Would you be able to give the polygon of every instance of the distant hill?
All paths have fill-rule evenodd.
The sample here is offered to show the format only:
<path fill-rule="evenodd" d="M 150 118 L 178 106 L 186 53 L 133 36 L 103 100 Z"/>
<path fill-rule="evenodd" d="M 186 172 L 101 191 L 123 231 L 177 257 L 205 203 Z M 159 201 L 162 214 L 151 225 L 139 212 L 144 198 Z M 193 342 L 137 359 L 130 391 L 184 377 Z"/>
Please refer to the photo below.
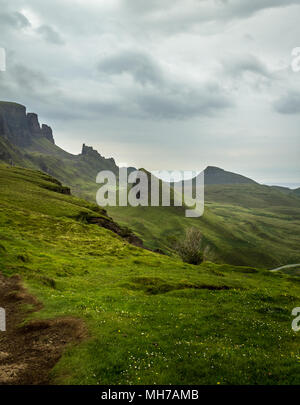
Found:
<path fill-rule="evenodd" d="M 208 185 L 214 185 L 235 184 L 257 184 L 255 181 L 242 175 L 226 171 L 223 169 L 216 167 L 212 166 L 208 166 L 205 170 L 204 172 L 205 176 L 205 184 Z"/>
<path fill-rule="evenodd" d="M 166 252 L 174 254 L 175 239 L 181 237 L 187 227 L 199 226 L 208 244 L 211 248 L 211 260 L 225 263 L 273 267 L 279 265 L 299 261 L 299 250 L 300 190 L 284 190 L 280 188 L 261 185 L 244 176 L 209 165 L 205 170 L 205 212 L 203 217 L 194 219 L 185 219 L 183 207 L 111 207 L 108 211 L 113 218 L 134 230 L 144 242 L 146 247 L 153 249 L 162 249 Z M 117 174 L 119 169 L 113 158 L 107 159 L 91 147 L 83 144 L 81 153 L 77 155 L 70 154 L 57 146 L 50 126 L 45 124 L 41 126 L 35 113 L 27 113 L 25 107 L 17 103 L 0 102 L 0 160 L 13 166 L 20 166 L 31 169 L 37 169 L 57 179 L 71 188 L 73 194 L 94 202 L 98 185 L 95 181 L 97 173 L 101 170 L 110 170 Z M 190 180 L 186 185 L 194 186 Z"/>
<path fill-rule="evenodd" d="M 45 384 L 44 363 L 52 368 L 55 361 L 59 359 L 50 375 L 50 384 L 177 385 L 252 384 L 299 384 L 299 376 L 296 355 L 299 348 L 299 341 L 291 329 L 290 309 L 299 305 L 300 285 L 296 277 L 257 269 L 248 265 L 244 267 L 206 262 L 198 266 L 187 264 L 176 258 L 154 253 L 127 243 L 122 237 L 96 224 L 109 219 L 99 207 L 65 193 L 56 180 L 41 172 L 0 164 L 0 237 L 1 305 L 9 309 L 9 337 L 1 336 L 1 351 L 10 355 L 1 359 L 0 384 Z M 236 243 L 235 251 L 247 251 L 247 243 L 256 259 L 255 241 L 236 239 L 237 230 L 232 228 L 232 233 L 224 232 L 222 240 Z M 214 223 L 212 216 L 209 220 L 213 233 L 206 235 L 212 239 L 218 229 L 225 230 L 220 221 Z M 61 348 L 68 342 L 68 349 L 62 351 L 61 356 L 52 355 L 56 340 Z M 157 230 L 164 222 L 163 210 L 157 210 Z M 28 301 L 25 288 L 19 286 L 20 279 L 36 298 Z M 273 249 L 280 253 L 280 228 L 274 225 L 279 241 Z M 67 336 L 75 336 L 73 345 L 66 340 Z M 259 247 L 269 253 L 269 244 Z M 15 276 L 5 278 L 14 284 L 4 284 L 4 276 Z M 31 347 L 23 353 L 19 346 Z M 226 253 L 228 245 L 219 245 Z M 14 335 L 14 347 L 9 338 Z M 42 358 L 42 363 L 37 363 L 37 358 Z M 60 338 L 59 330 L 65 331 Z"/>
<path fill-rule="evenodd" d="M 224 169 L 213 166 L 208 166 L 204 171 L 204 183 L 206 187 L 206 192 L 208 186 L 216 186 L 239 185 L 258 185 L 258 183 L 251 179 L 242 175 L 227 171 L 224 170 Z M 189 190 L 190 191 L 195 189 L 196 180 L 198 176 L 197 177 L 189 180 L 185 180 L 184 183 L 185 190 Z M 177 183 L 173 183 L 173 185 Z"/>

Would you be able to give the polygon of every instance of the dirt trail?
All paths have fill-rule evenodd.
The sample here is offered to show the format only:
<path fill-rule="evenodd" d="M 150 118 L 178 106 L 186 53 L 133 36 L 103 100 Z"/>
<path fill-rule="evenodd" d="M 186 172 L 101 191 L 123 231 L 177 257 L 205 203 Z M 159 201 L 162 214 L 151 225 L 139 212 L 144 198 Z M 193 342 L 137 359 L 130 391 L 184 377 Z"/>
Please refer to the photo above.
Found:
<path fill-rule="evenodd" d="M 298 267 L 300 267 L 300 266 L 299 262 L 298 264 L 292 264 L 286 265 L 273 269 L 269 270 L 272 272 L 276 272 L 279 271 L 283 269 Z"/>
<path fill-rule="evenodd" d="M 24 326 L 19 326 L 30 312 L 38 311 L 42 306 L 33 296 L 29 295 L 22 285 L 20 277 L 16 276 L 9 278 L 4 277 L 0 273 L 0 306 L 6 310 L 6 332 L 0 332 L 0 384 L 33 384 L 37 385 L 44 384 L 49 384 L 49 372 L 54 366 L 59 359 L 64 349 L 68 343 L 76 343 L 83 339 L 86 335 L 86 331 L 82 321 L 72 318 L 62 318 L 51 320 L 35 320 L 28 323 Z M 32 309 L 25 310 L 26 305 L 30 304 Z"/>

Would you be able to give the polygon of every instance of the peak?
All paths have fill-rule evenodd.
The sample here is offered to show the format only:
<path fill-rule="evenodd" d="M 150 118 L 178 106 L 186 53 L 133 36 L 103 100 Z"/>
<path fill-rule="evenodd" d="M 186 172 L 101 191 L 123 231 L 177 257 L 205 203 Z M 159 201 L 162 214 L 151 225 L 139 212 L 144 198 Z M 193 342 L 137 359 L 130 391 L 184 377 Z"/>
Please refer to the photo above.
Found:
<path fill-rule="evenodd" d="M 222 185 L 229 184 L 253 184 L 257 183 L 255 181 L 251 179 L 236 173 L 230 172 L 218 167 L 212 166 L 208 166 L 205 170 L 205 184 L 209 185 L 209 184 L 213 185 L 224 184 Z"/>
<path fill-rule="evenodd" d="M 216 171 L 224 172 L 225 170 L 221 168 L 214 166 L 207 166 L 205 170 L 206 171 L 211 171 L 211 172 L 213 171 L 218 172 Z"/>
<path fill-rule="evenodd" d="M 84 155 L 102 156 L 98 153 L 98 151 L 94 149 L 93 148 L 92 146 L 88 146 L 84 143 L 82 146 L 82 150 L 81 154 Z"/>

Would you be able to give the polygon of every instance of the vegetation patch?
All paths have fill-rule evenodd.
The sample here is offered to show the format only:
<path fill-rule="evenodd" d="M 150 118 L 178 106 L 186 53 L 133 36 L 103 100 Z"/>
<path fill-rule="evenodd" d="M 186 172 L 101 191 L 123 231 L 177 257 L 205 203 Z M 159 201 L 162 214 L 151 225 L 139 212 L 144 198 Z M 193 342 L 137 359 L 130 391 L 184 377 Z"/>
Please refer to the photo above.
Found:
<path fill-rule="evenodd" d="M 147 294 L 153 294 L 151 295 L 161 294 L 176 290 L 191 289 L 196 289 L 219 290 L 228 290 L 232 287 L 225 285 L 199 284 L 187 283 L 188 282 L 175 283 L 171 284 L 167 282 L 167 281 L 157 277 L 156 278 L 146 277 L 138 277 L 136 278 L 132 278 L 130 283 L 124 284 L 122 286 L 133 290 L 139 290 L 143 291 Z"/>
<path fill-rule="evenodd" d="M 92 225 L 76 220 L 76 215 L 86 210 L 96 217 L 95 206 L 77 198 L 48 190 L 40 186 L 40 181 L 47 181 L 47 176 L 33 171 L 0 166 L 0 240 L 6 251 L 0 254 L 0 271 L 5 275 L 3 288 L 0 292 L 0 306 L 7 308 L 15 317 L 12 340 L 0 341 L 5 361 L 0 365 L 0 380 L 5 383 L 112 384 L 230 384 L 299 384 L 300 335 L 291 329 L 291 310 L 299 305 L 300 287 L 296 277 L 259 270 L 244 272 L 232 265 L 224 265 L 206 261 L 197 266 L 184 263 L 175 256 L 161 255 L 132 245 L 103 227 Z M 24 263 L 17 255 L 28 255 L 30 261 Z M 19 273 L 27 289 L 16 287 L 20 280 Z M 83 324 L 89 330 L 81 335 Z M 210 240 L 214 242 L 214 234 L 210 233 Z M 162 224 L 163 215 L 156 219 Z M 31 375 L 31 370 L 40 370 Z M 229 245 L 223 245 L 224 252 Z"/>

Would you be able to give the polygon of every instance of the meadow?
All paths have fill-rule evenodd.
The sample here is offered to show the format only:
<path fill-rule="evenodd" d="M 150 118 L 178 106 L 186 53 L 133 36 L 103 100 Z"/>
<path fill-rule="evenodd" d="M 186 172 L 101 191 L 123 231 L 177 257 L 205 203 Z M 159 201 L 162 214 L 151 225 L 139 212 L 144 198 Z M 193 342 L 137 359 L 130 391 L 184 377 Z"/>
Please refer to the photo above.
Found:
<path fill-rule="evenodd" d="M 27 289 L 43 303 L 43 308 L 25 320 L 71 317 L 83 319 L 89 334 L 79 345 L 69 345 L 51 373 L 51 382 L 61 384 L 300 384 L 300 366 L 299 335 L 291 329 L 293 307 L 299 306 L 300 286 L 298 277 L 279 273 L 271 273 L 265 269 L 249 265 L 237 266 L 207 261 L 198 266 L 186 264 L 173 255 L 164 255 L 130 245 L 118 235 L 104 228 L 85 222 L 88 215 L 108 218 L 106 213 L 93 204 L 67 194 L 65 189 L 52 178 L 40 172 L 0 164 L 0 270 L 5 276 L 20 275 Z M 203 221 L 213 221 L 215 213 Z M 160 218 L 167 224 L 168 218 Z M 221 224 L 215 223 L 215 230 Z"/>

